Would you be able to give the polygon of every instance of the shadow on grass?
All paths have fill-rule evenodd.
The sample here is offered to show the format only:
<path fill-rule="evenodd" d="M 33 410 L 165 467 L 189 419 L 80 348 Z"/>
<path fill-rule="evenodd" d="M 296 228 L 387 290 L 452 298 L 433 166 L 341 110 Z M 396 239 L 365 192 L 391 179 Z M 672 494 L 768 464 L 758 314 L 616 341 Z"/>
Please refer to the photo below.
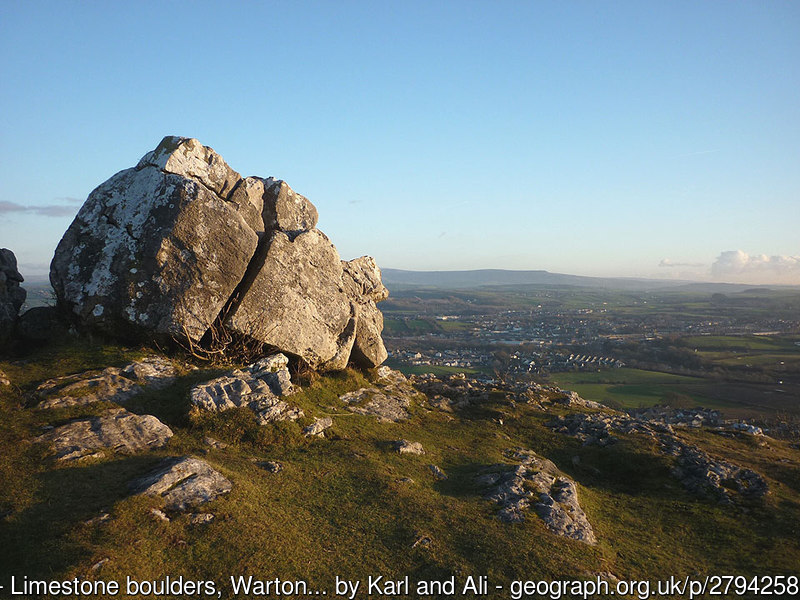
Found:
<path fill-rule="evenodd" d="M 8 576 L 24 574 L 32 578 L 51 577 L 86 558 L 89 551 L 73 534 L 88 520 L 110 511 L 115 503 L 129 495 L 128 482 L 144 474 L 160 460 L 159 456 L 133 457 L 79 467 L 57 469 L 40 474 L 36 504 L 0 522 L 0 579 L 8 580 Z"/>

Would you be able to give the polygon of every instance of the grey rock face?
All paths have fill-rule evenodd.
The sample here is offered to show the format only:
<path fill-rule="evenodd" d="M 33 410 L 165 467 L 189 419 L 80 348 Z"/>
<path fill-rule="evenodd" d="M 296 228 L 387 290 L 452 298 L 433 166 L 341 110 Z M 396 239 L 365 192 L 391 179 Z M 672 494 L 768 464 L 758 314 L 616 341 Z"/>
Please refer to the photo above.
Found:
<path fill-rule="evenodd" d="M 596 544 L 596 539 L 592 528 L 578 501 L 577 489 L 574 482 L 559 471 L 552 462 L 526 450 L 509 452 L 509 457 L 518 463 L 514 465 L 496 465 L 475 480 L 480 487 L 490 487 L 490 491 L 486 494 L 486 498 L 496 502 L 502 507 L 497 517 L 508 522 L 516 522 L 524 520 L 526 511 L 532 508 L 552 532 L 558 535 L 578 540 L 588 544 Z"/>
<path fill-rule="evenodd" d="M 280 231 L 273 233 L 260 269 L 240 303 L 229 314 L 226 324 L 231 330 L 301 358 L 314 368 L 325 368 L 325 363 L 337 356 L 339 335 L 345 330 L 351 315 L 350 300 L 342 290 L 342 267 L 337 251 L 328 238 L 318 230 L 309 230 L 291 238 L 287 233 Z"/>
<path fill-rule="evenodd" d="M 340 395 L 340 400 L 348 404 L 347 409 L 357 414 L 373 416 L 382 422 L 395 422 L 409 418 L 408 410 L 411 406 L 413 398 L 417 392 L 400 372 L 382 366 L 379 372 L 380 378 L 377 383 L 377 387 L 360 389 Z"/>
<path fill-rule="evenodd" d="M 208 502 L 232 490 L 232 483 L 220 473 L 212 468 L 207 462 L 193 457 L 186 456 L 164 460 L 151 474 L 130 483 L 132 493 L 159 496 L 163 499 L 168 510 L 181 512 Z"/>
<path fill-rule="evenodd" d="M 47 432 L 38 438 L 39 441 L 51 443 L 59 460 L 72 461 L 102 456 L 106 452 L 125 454 L 132 454 L 151 449 L 163 447 L 173 435 L 171 430 L 152 415 L 135 415 L 121 408 L 107 411 L 104 415 L 70 422 Z"/>
<path fill-rule="evenodd" d="M 324 370 L 344 369 L 349 360 L 372 368 L 387 358 L 380 335 L 384 320 L 374 304 L 388 296 L 373 259 L 366 257 L 343 263 L 331 241 L 315 227 L 318 217 L 316 207 L 281 180 L 239 176 L 216 152 L 191 138 L 167 137 L 134 168 L 119 172 L 92 192 L 59 244 L 51 266 L 51 280 L 61 309 L 69 313 L 77 323 L 116 335 L 154 335 L 197 343 L 212 330 L 223 330 L 255 348 L 268 347 L 299 358 L 312 367 Z"/>
<path fill-rule="evenodd" d="M 11 334 L 20 309 L 26 298 L 26 291 L 20 285 L 24 280 L 17 268 L 17 259 L 11 250 L 3 248 L 0 251 L 0 342 L 7 340 Z"/>
<path fill-rule="evenodd" d="M 121 404 L 142 392 L 147 387 L 154 389 L 162 388 L 172 383 L 177 375 L 177 371 L 173 364 L 163 357 L 151 356 L 119 368 L 111 367 L 98 371 L 90 371 L 48 380 L 40 384 L 36 390 L 42 401 L 38 404 L 38 408 L 47 409 L 89 404 L 94 402 L 105 401 Z"/>
<path fill-rule="evenodd" d="M 201 167 L 204 160 L 187 160 L 189 148 L 197 148 L 197 141 L 166 137 L 157 150 L 144 158 L 137 167 L 120 172 L 93 191 L 58 245 L 51 267 L 50 278 L 60 305 L 82 324 L 117 335 L 135 331 L 199 340 L 214 321 L 241 279 L 258 242 L 257 234 L 249 227 L 242 213 L 217 192 L 239 178 L 210 148 L 198 153 L 210 161 L 206 170 Z M 168 156 L 164 153 L 174 145 L 174 153 Z"/>
<path fill-rule="evenodd" d="M 365 256 L 354 260 L 343 262 L 344 286 L 351 300 L 358 308 L 358 316 L 352 353 L 353 362 L 368 368 L 378 367 L 388 356 L 381 335 L 383 328 L 383 315 L 375 305 L 388 297 L 388 291 L 382 284 L 380 271 L 373 258 Z"/>
<path fill-rule="evenodd" d="M 253 411 L 262 425 L 275 421 L 294 420 L 303 416 L 303 410 L 292 406 L 280 398 L 294 393 L 295 389 L 291 382 L 288 367 L 288 360 L 282 353 L 266 357 L 243 370 L 236 370 L 208 382 L 197 385 L 190 392 L 191 402 L 197 409 L 218 412 L 238 407 L 246 407 Z"/>

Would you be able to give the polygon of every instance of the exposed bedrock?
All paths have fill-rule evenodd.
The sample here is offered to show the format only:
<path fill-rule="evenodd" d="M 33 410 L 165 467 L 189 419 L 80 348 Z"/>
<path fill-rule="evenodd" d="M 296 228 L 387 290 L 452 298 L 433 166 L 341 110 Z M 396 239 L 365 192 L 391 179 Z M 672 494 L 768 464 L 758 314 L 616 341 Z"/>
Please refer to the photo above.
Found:
<path fill-rule="evenodd" d="M 214 150 L 190 138 L 167 137 L 135 166 L 118 173 L 92 191 L 58 246 L 49 272 L 60 308 L 78 325 L 119 337 L 158 337 L 195 345 L 216 338 L 236 337 L 248 345 L 293 356 L 320 370 L 343 369 L 349 361 L 369 368 L 379 365 L 387 356 L 381 337 L 383 318 L 375 303 L 389 296 L 377 266 L 370 256 L 342 262 L 333 243 L 316 226 L 319 214 L 311 202 L 278 179 L 240 176 Z"/>

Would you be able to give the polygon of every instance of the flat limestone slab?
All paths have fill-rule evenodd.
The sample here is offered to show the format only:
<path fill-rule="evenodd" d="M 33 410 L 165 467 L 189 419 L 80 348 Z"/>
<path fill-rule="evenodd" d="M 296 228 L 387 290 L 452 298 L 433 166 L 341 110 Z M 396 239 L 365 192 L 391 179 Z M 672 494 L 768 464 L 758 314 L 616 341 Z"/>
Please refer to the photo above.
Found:
<path fill-rule="evenodd" d="M 161 497 L 165 501 L 166 509 L 180 512 L 209 502 L 231 491 L 233 485 L 229 480 L 203 460 L 188 456 L 165 459 L 151 474 L 130 483 L 130 489 L 136 494 L 144 494 Z"/>
<path fill-rule="evenodd" d="M 40 436 L 36 440 L 51 443 L 60 461 L 73 461 L 101 456 L 107 452 L 119 454 L 133 454 L 163 447 L 173 435 L 172 430 L 152 415 L 136 415 L 122 408 L 109 410 L 102 416 L 76 420 L 60 426 Z"/>

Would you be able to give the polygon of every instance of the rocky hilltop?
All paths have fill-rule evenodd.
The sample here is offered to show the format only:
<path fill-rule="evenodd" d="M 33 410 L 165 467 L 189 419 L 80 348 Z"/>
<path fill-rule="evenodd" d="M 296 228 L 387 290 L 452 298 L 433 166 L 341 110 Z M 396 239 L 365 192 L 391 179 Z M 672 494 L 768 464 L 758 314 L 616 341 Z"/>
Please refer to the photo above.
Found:
<path fill-rule="evenodd" d="M 343 262 L 332 242 L 316 226 L 319 213 L 308 199 L 292 190 L 286 182 L 272 178 L 241 177 L 212 149 L 193 139 L 167 136 L 134 167 L 119 172 L 94 189 L 58 245 L 51 266 L 50 277 L 60 309 L 74 324 L 119 338 L 137 337 L 176 340 L 193 348 L 203 347 L 221 353 L 232 342 L 256 355 L 278 350 L 319 370 L 340 370 L 350 362 L 368 368 L 381 364 L 387 356 L 381 337 L 383 318 L 375 304 L 388 296 L 375 261 L 367 256 Z"/>

